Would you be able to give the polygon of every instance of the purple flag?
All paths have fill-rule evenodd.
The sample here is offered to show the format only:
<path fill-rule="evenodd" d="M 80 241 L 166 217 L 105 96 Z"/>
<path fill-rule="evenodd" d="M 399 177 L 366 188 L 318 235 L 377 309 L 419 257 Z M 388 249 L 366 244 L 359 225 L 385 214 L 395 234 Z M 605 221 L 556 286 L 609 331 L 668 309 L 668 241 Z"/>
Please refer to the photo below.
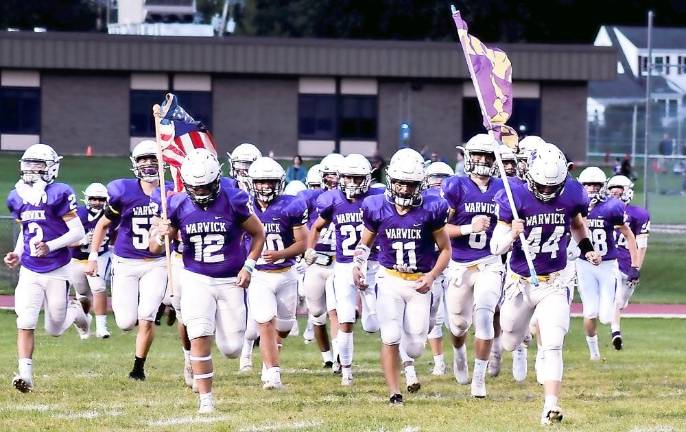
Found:
<path fill-rule="evenodd" d="M 468 33 L 468 27 L 466 23 L 461 17 L 460 12 L 453 8 L 453 17 L 475 89 L 481 107 L 485 127 L 498 133 L 499 129 L 495 126 L 503 126 L 509 118 L 512 112 L 512 67 L 506 53 L 496 48 L 490 49 L 478 39 Z"/>

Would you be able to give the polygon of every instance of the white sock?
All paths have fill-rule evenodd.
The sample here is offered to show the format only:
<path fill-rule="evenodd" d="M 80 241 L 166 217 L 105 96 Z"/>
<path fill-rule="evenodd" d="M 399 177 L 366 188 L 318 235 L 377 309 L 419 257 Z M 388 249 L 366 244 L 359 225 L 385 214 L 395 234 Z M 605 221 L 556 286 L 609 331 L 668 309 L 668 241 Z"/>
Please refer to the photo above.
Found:
<path fill-rule="evenodd" d="M 352 364 L 353 356 L 353 332 L 348 333 L 339 331 L 337 338 L 340 360 L 342 366 L 348 366 Z"/>
<path fill-rule="evenodd" d="M 591 355 L 595 356 L 599 356 L 598 337 L 597 335 L 593 336 L 586 336 L 586 339 L 589 350 Z"/>
<path fill-rule="evenodd" d="M 99 330 L 106 330 L 107 328 L 107 315 L 96 315 L 96 329 Z"/>
<path fill-rule="evenodd" d="M 211 391 L 207 393 L 203 393 L 199 394 L 199 397 L 201 401 L 208 400 L 212 400 L 213 396 Z"/>
<path fill-rule="evenodd" d="M 454 358 L 457 359 L 466 360 L 467 353 L 466 352 L 466 345 L 463 344 L 461 347 L 457 348 L 453 347 Z"/>
<path fill-rule="evenodd" d="M 334 361 L 338 361 L 337 357 L 339 356 L 338 341 L 338 339 L 337 338 L 333 338 L 331 341 L 331 348 Z"/>
<path fill-rule="evenodd" d="M 475 358 L 474 363 L 474 368 L 473 375 L 474 377 L 478 377 L 482 379 L 486 376 L 485 375 L 488 363 L 488 360 L 482 360 Z"/>
<path fill-rule="evenodd" d="M 444 364 L 444 356 L 443 354 L 433 355 L 434 363 L 435 364 Z"/>
<path fill-rule="evenodd" d="M 183 353 L 184 357 L 184 363 L 188 366 L 191 362 L 190 358 L 191 354 L 190 355 L 190 350 L 186 350 L 185 348 L 182 348 Z"/>
<path fill-rule="evenodd" d="M 280 367 L 276 366 L 278 367 L 272 367 L 267 370 L 268 377 L 274 382 L 279 382 L 281 381 L 280 374 Z"/>
<path fill-rule="evenodd" d="M 554 395 L 546 395 L 544 401 L 544 406 L 545 408 L 549 408 L 557 406 L 559 402 L 558 397 Z"/>
<path fill-rule="evenodd" d="M 493 340 L 491 350 L 491 352 L 496 353 L 501 353 L 502 351 L 502 347 L 500 339 L 500 337 L 495 337 Z"/>
<path fill-rule="evenodd" d="M 18 358 L 18 363 L 19 375 L 24 378 L 31 378 L 33 374 L 32 373 L 32 359 L 30 358 L 20 358 L 19 360 Z"/>
<path fill-rule="evenodd" d="M 241 357 L 248 358 L 252 358 L 252 353 L 254 342 L 254 340 L 244 339 L 241 353 Z"/>
<path fill-rule="evenodd" d="M 408 365 L 410 366 L 405 366 L 404 369 L 406 377 L 416 376 L 415 366 L 413 365 Z"/>
<path fill-rule="evenodd" d="M 323 362 L 333 362 L 333 356 L 331 350 L 328 351 L 322 352 L 321 353 L 321 354 Z"/>
<path fill-rule="evenodd" d="M 620 332 L 621 330 L 621 328 L 619 324 L 613 323 L 611 325 L 611 332 Z"/>
<path fill-rule="evenodd" d="M 345 378 L 352 379 L 352 368 L 350 367 L 342 367 L 341 370 L 342 377 Z"/>

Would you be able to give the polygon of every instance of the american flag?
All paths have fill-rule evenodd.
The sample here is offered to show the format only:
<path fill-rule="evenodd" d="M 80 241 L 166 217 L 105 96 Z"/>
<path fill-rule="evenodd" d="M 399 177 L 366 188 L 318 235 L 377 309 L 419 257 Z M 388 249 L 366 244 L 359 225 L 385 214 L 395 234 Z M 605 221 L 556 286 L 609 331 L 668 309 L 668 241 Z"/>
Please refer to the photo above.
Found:
<path fill-rule="evenodd" d="M 178 103 L 177 97 L 173 93 L 168 93 L 162 107 L 163 116 L 160 123 L 160 137 L 163 148 L 162 152 L 163 160 L 169 166 L 174 183 L 175 193 L 184 190 L 180 172 L 181 164 L 187 153 L 193 149 L 200 148 L 205 148 L 217 155 L 216 146 L 212 136 L 202 122 L 194 120 Z"/>

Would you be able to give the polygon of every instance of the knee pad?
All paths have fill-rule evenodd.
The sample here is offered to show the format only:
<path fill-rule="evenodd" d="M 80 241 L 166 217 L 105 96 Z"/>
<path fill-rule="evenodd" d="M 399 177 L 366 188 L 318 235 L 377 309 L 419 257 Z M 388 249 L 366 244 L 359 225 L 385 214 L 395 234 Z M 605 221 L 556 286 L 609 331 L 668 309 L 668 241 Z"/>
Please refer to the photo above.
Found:
<path fill-rule="evenodd" d="M 543 353 L 544 357 L 543 362 L 543 377 L 544 381 L 552 380 L 553 381 L 561 381 L 563 374 L 563 364 L 562 351 L 561 347 L 553 346 L 543 346 Z"/>
<path fill-rule="evenodd" d="M 501 344 L 504 350 L 511 352 L 515 350 L 521 343 L 522 341 L 521 337 L 518 336 L 513 333 L 509 332 L 503 332 L 500 337 Z"/>
<path fill-rule="evenodd" d="M 227 335 L 225 340 L 216 339 L 216 343 L 219 349 L 223 356 L 230 358 L 238 358 L 241 353 L 243 345 L 243 333 L 234 333 L 236 334 Z"/>
<path fill-rule="evenodd" d="M 433 339 L 438 339 L 442 338 L 443 334 L 442 330 L 443 326 L 436 323 L 428 334 L 428 338 Z"/>
<path fill-rule="evenodd" d="M 372 333 L 378 332 L 380 328 L 380 325 L 376 314 L 371 315 L 363 312 L 361 319 L 362 328 L 365 332 Z"/>
<path fill-rule="evenodd" d="M 49 336 L 57 337 L 64 333 L 68 328 L 62 329 L 64 322 L 60 323 L 52 321 L 50 321 L 46 319 L 44 327 L 47 334 L 51 335 Z"/>
<path fill-rule="evenodd" d="M 193 318 L 185 322 L 187 330 L 188 338 L 191 340 L 201 337 L 206 336 L 213 336 L 215 332 L 215 325 L 214 321 L 206 318 Z"/>
<path fill-rule="evenodd" d="M 388 324 L 386 325 L 382 325 L 380 329 L 382 343 L 386 345 L 399 345 L 402 338 L 400 325 Z"/>
<path fill-rule="evenodd" d="M 449 327 L 451 332 L 454 336 L 459 337 L 464 336 L 467 332 L 469 330 L 470 324 L 469 322 L 459 315 L 455 314 L 451 314 L 449 321 Z"/>
<path fill-rule="evenodd" d="M 494 338 L 495 334 L 493 327 L 493 313 L 490 309 L 480 308 L 475 310 L 474 315 L 475 337 L 482 340 L 490 340 Z"/>
<path fill-rule="evenodd" d="M 121 330 L 125 331 L 129 331 L 134 328 L 137 322 L 137 318 L 135 315 L 131 317 L 124 317 L 115 315 L 115 321 L 117 325 Z"/>
<path fill-rule="evenodd" d="M 295 319 L 282 319 L 277 317 L 275 321 L 276 321 L 275 326 L 277 331 L 280 332 L 290 332 L 295 322 Z"/>
<path fill-rule="evenodd" d="M 414 336 L 407 335 L 403 343 L 406 352 L 409 357 L 416 359 L 421 356 L 424 350 L 424 341 L 420 340 L 418 336 L 414 335 Z"/>
<path fill-rule="evenodd" d="M 319 316 L 310 315 L 310 319 L 313 325 L 320 326 L 326 325 L 327 315 L 323 314 Z"/>
<path fill-rule="evenodd" d="M 17 329 L 26 330 L 35 330 L 37 324 L 38 318 L 38 314 L 35 315 L 31 314 L 22 313 L 17 315 L 16 323 Z"/>

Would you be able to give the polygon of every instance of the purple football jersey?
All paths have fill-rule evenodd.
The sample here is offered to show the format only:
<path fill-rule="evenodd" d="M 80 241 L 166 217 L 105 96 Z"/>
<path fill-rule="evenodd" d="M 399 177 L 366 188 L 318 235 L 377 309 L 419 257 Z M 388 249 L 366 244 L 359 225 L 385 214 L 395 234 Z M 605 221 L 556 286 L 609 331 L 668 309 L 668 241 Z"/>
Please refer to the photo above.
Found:
<path fill-rule="evenodd" d="M 92 233 L 97 223 L 103 215 L 104 211 L 89 210 L 85 205 L 82 205 L 77 208 L 77 214 L 81 221 L 86 234 Z M 90 244 L 70 248 L 72 258 L 79 260 L 85 260 L 88 258 L 90 250 Z M 113 228 L 113 224 L 111 224 L 105 235 L 102 245 L 98 251 L 98 255 L 102 255 L 107 252 L 108 252 Z"/>
<path fill-rule="evenodd" d="M 183 246 L 182 255 L 185 269 L 192 272 L 212 277 L 235 277 L 243 267 L 247 256 L 242 246 L 243 230 L 241 226 L 252 214 L 252 210 L 247 193 L 235 188 L 222 188 L 218 196 L 206 209 L 202 209 L 192 201 L 186 192 L 176 193 L 168 198 L 169 219 L 172 225 L 179 229 Z"/>
<path fill-rule="evenodd" d="M 157 258 L 162 256 L 150 253 L 148 249 L 149 241 L 149 233 L 152 217 L 157 215 L 159 210 L 157 206 L 143 190 L 138 179 L 121 179 L 110 182 L 107 186 L 109 197 L 109 206 L 119 214 L 116 239 L 114 245 L 114 253 L 118 256 L 124 258 Z M 173 187 L 172 183 L 166 182 L 167 190 L 172 191 Z"/>
<path fill-rule="evenodd" d="M 650 230 L 650 215 L 648 211 L 641 207 L 629 204 L 625 208 L 625 221 L 635 236 L 643 234 L 649 234 Z M 617 257 L 620 271 L 627 273 L 631 266 L 631 259 L 629 251 L 627 247 L 627 241 L 623 234 L 617 228 L 615 231 L 615 238 L 617 249 Z"/>
<path fill-rule="evenodd" d="M 308 211 L 308 217 L 307 226 L 309 230 L 312 226 L 319 216 L 316 203 L 318 198 L 326 190 L 322 189 L 309 189 L 300 192 L 297 196 L 305 201 Z M 315 246 L 315 250 L 319 252 L 326 253 L 330 255 L 336 251 L 335 230 L 333 223 L 331 223 L 322 229 L 317 243 Z"/>
<path fill-rule="evenodd" d="M 587 222 L 589 229 L 590 239 L 594 246 L 594 250 L 601 255 L 603 261 L 609 261 L 617 258 L 617 248 L 615 247 L 614 232 L 616 227 L 624 224 L 624 203 L 616 198 L 611 197 L 604 201 L 599 201 L 589 212 L 587 218 Z M 586 260 L 584 255 L 579 258 Z"/>
<path fill-rule="evenodd" d="M 66 265 L 71 259 L 70 249 L 66 247 L 55 250 L 43 257 L 36 257 L 36 245 L 40 242 L 47 242 L 60 237 L 69 230 L 63 219 L 65 215 L 75 212 L 77 207 L 76 197 L 71 187 L 62 183 L 51 183 L 45 187 L 45 195 L 47 199 L 35 206 L 24 202 L 15 189 L 8 195 L 7 204 L 8 208 L 13 217 L 22 224 L 22 228 L 24 248 L 21 257 L 21 266 L 38 273 L 46 273 Z"/>
<path fill-rule="evenodd" d="M 293 228 L 303 226 L 307 223 L 307 207 L 304 201 L 296 196 L 284 195 L 280 195 L 271 202 L 267 208 L 263 211 L 257 203 L 253 203 L 255 213 L 263 224 L 265 231 L 265 250 L 283 250 L 289 247 L 296 241 L 294 239 Z M 257 260 L 256 270 L 272 270 L 290 267 L 295 263 L 294 257 L 287 259 L 279 260 L 273 263 L 267 263 L 261 258 Z"/>
<path fill-rule="evenodd" d="M 514 202 L 520 218 L 524 220 L 524 235 L 527 240 L 535 268 L 538 274 L 545 275 L 564 269 L 567 261 L 567 236 L 570 232 L 571 220 L 578 214 L 585 216 L 588 210 L 588 196 L 580 183 L 571 177 L 567 177 L 563 192 L 553 200 L 546 202 L 539 201 L 524 184 L 518 185 L 513 185 L 512 190 Z M 530 276 L 528 267 L 520 240 L 515 240 L 510 258 L 510 267 L 516 274 L 526 277 Z M 498 219 L 509 224 L 513 221 L 513 215 L 505 191 L 501 190 L 496 196 L 495 200 L 498 206 Z"/>
<path fill-rule="evenodd" d="M 460 226 L 471 224 L 474 217 L 480 215 L 487 215 L 490 219 L 491 223 L 487 231 L 451 238 L 452 252 L 452 260 L 461 263 L 473 262 L 491 255 L 489 245 L 491 237 L 497 221 L 496 212 L 496 204 L 494 200 L 496 194 L 504 188 L 502 181 L 496 178 L 490 179 L 486 190 L 482 192 L 478 185 L 470 178 L 466 176 L 462 177 L 454 176 L 445 180 L 443 184 L 443 194 L 451 209 L 451 215 L 447 223 Z"/>
<path fill-rule="evenodd" d="M 408 265 L 416 267 L 418 272 L 425 273 L 430 271 L 436 263 L 435 242 L 433 236 L 433 232 L 445 226 L 448 212 L 448 205 L 446 201 L 434 195 L 425 194 L 421 206 L 411 208 L 407 214 L 399 215 L 395 207 L 385 195 L 376 195 L 368 197 L 362 203 L 363 225 L 369 230 L 377 234 L 376 243 L 380 249 L 378 260 L 383 267 L 393 269 L 394 265 Z"/>
<path fill-rule="evenodd" d="M 317 198 L 317 210 L 323 219 L 333 222 L 335 229 L 336 251 L 336 261 L 342 263 L 348 263 L 352 262 L 354 251 L 361 237 L 363 228 L 361 207 L 363 201 L 366 197 L 385 193 L 385 189 L 379 188 L 370 188 L 366 193 L 356 198 L 354 202 L 349 201 L 345 196 L 343 192 L 337 189 L 324 192 Z M 373 246 L 369 259 L 373 261 L 378 260 L 378 245 Z"/>

